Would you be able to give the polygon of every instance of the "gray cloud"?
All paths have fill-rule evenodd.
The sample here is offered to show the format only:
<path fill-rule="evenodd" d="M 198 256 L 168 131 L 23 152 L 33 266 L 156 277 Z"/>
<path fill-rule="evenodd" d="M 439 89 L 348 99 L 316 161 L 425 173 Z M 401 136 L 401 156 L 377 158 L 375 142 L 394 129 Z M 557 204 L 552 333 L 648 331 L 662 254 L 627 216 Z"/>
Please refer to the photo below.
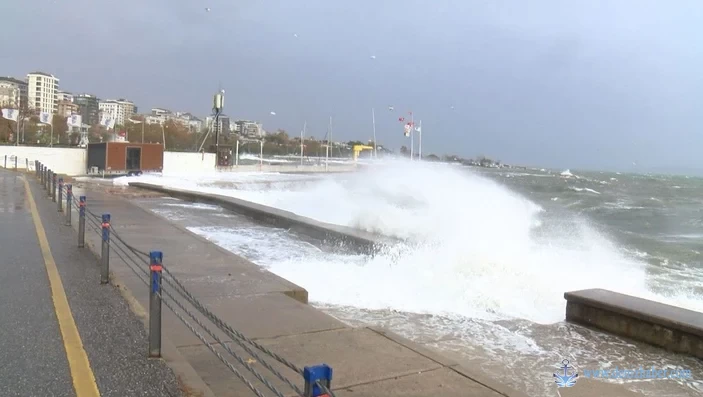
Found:
<path fill-rule="evenodd" d="M 213 92 L 221 86 L 227 90 L 226 112 L 232 116 L 261 119 L 268 128 L 284 128 L 296 134 L 305 120 L 315 136 L 323 136 L 329 115 L 333 116 L 336 136 L 346 139 L 371 138 L 371 107 L 376 107 L 379 139 L 395 148 L 406 143 L 397 116 L 412 109 L 423 122 L 425 152 L 454 152 L 464 155 L 486 154 L 510 161 L 559 167 L 628 168 L 634 160 L 646 167 L 703 167 L 695 151 L 703 143 L 697 130 L 702 91 L 700 26 L 703 3 L 692 1 L 542 1 L 457 0 L 259 1 L 126 0 L 118 3 L 104 0 L 25 0 L 0 4 L 6 30 L 18 33 L 19 40 L 6 40 L 1 73 L 21 76 L 35 68 L 60 76 L 62 88 L 107 97 L 127 97 L 136 101 L 142 110 L 158 106 L 207 114 Z M 392 103 L 397 111 L 387 112 Z"/>

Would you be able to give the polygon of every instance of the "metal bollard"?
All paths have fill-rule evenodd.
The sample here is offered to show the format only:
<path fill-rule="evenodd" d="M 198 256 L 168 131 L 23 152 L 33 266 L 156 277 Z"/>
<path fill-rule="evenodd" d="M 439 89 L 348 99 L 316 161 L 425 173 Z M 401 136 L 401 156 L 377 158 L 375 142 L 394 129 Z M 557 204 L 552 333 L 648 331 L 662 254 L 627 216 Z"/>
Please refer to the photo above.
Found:
<path fill-rule="evenodd" d="M 7 169 L 7 155 L 5 155 L 4 158 L 4 168 Z"/>
<path fill-rule="evenodd" d="M 14 170 L 17 171 L 18 167 L 18 158 L 16 155 L 15 158 Z"/>
<path fill-rule="evenodd" d="M 45 178 L 46 170 L 45 166 L 42 166 L 42 172 L 41 170 L 40 181 L 43 189 L 44 187 L 45 189 Z"/>
<path fill-rule="evenodd" d="M 57 181 L 58 183 L 57 178 L 58 178 L 56 173 L 55 173 L 51 175 L 53 176 L 52 177 L 51 194 L 52 202 L 56 202 L 57 196 L 57 186 L 58 188 Z"/>
<path fill-rule="evenodd" d="M 57 199 L 56 198 L 58 212 L 63 212 L 63 202 L 62 198 L 63 194 L 63 189 L 64 185 L 63 178 L 59 178 L 58 180 Z"/>
<path fill-rule="evenodd" d="M 52 197 L 52 182 L 54 179 L 53 171 L 49 170 L 49 174 L 47 180 L 47 197 L 50 198 Z"/>
<path fill-rule="evenodd" d="M 72 191 L 72 185 L 67 183 L 66 188 L 66 225 L 71 227 L 72 209 L 73 196 Z"/>
<path fill-rule="evenodd" d="M 31 172 L 30 171 L 29 165 L 29 161 L 26 157 L 25 162 L 25 168 L 27 173 Z"/>
<path fill-rule="evenodd" d="M 35 163 L 35 177 L 39 178 L 39 172 L 40 162 L 39 162 L 35 160 L 34 165 Z"/>
<path fill-rule="evenodd" d="M 149 357 L 153 358 L 157 358 L 161 357 L 161 297 L 162 269 L 163 254 L 159 251 L 150 251 L 150 293 L 149 316 Z"/>
<path fill-rule="evenodd" d="M 328 397 L 328 394 L 321 388 L 317 384 L 318 382 L 323 385 L 329 390 L 331 388 L 332 372 L 332 368 L 326 364 L 316 365 L 317 366 L 304 367 L 303 375 L 305 383 L 304 390 L 304 397 Z"/>
<path fill-rule="evenodd" d="M 109 264 L 110 242 L 110 214 L 102 214 L 102 221 L 101 225 L 102 229 L 102 240 L 101 263 L 101 284 L 109 284 Z"/>
<path fill-rule="evenodd" d="M 79 196 L 79 217 L 78 240 L 78 247 L 82 249 L 85 245 L 85 228 L 86 196 Z"/>

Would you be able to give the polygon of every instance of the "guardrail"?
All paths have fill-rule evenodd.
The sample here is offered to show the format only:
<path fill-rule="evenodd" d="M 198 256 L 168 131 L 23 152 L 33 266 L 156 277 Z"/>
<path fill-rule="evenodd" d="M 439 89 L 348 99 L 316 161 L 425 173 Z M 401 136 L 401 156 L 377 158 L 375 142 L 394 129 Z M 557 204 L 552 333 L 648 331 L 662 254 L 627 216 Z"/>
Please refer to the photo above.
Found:
<path fill-rule="evenodd" d="M 157 358 L 161 357 L 161 343 L 162 339 L 161 316 L 162 305 L 166 306 L 192 333 L 258 397 L 265 397 L 264 393 L 254 385 L 248 376 L 252 376 L 263 384 L 267 393 L 271 392 L 278 397 L 286 396 L 269 379 L 251 366 L 248 361 L 231 349 L 211 328 L 216 327 L 251 356 L 272 375 L 286 384 L 300 397 L 335 397 L 331 390 L 332 368 L 326 364 L 300 367 L 246 336 L 226 323 L 200 302 L 166 266 L 163 252 L 156 250 L 144 252 L 130 245 L 113 227 L 110 213 L 96 214 L 89 209 L 87 196 L 80 196 L 77 200 L 73 194 L 73 187 L 41 162 L 31 162 L 36 179 L 47 192 L 47 198 L 57 203 L 57 212 L 65 212 L 65 225 L 72 226 L 72 212 L 74 208 L 78 214 L 78 248 L 85 248 L 86 230 L 97 233 L 101 239 L 101 252 L 99 263 L 101 273 L 100 284 L 110 284 L 110 258 L 113 254 L 126 265 L 149 290 L 148 356 Z M 267 362 L 264 356 L 279 362 L 303 377 L 302 389 Z M 195 325 L 212 338 L 217 343 L 209 343 Z M 230 361 L 232 359 L 247 370 L 243 374 Z M 227 357 L 216 350 L 217 344 L 225 350 Z M 199 319 L 193 311 L 200 313 L 206 320 Z"/>

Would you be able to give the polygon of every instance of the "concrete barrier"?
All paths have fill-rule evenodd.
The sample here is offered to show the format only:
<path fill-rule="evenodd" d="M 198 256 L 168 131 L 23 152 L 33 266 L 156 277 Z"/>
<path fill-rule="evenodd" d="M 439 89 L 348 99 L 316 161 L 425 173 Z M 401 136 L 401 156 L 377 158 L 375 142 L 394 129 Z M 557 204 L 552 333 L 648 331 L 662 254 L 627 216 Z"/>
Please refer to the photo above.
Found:
<path fill-rule="evenodd" d="M 205 193 L 138 182 L 130 182 L 129 186 L 160 192 L 179 199 L 194 202 L 217 205 L 237 213 L 250 217 L 258 222 L 281 228 L 292 230 L 313 238 L 350 247 L 357 251 L 371 255 L 392 242 L 390 239 L 370 233 L 347 227 L 321 222 L 287 211 L 227 196 Z"/>
<path fill-rule="evenodd" d="M 82 175 L 86 174 L 87 154 L 86 148 L 59 148 L 26 146 L 0 146 L 0 157 L 3 158 L 5 154 L 9 157 L 13 156 L 19 157 L 18 168 L 25 168 L 27 162 L 32 163 L 35 161 L 39 161 L 57 173 L 71 176 Z"/>
<path fill-rule="evenodd" d="M 599 329 L 616 335 L 643 342 L 672 351 L 686 354 L 703 359 L 703 313 L 693 311 L 640 298 L 622 294 L 602 289 L 590 289 L 565 293 L 564 296 L 567 301 L 566 314 L 567 321 Z"/>

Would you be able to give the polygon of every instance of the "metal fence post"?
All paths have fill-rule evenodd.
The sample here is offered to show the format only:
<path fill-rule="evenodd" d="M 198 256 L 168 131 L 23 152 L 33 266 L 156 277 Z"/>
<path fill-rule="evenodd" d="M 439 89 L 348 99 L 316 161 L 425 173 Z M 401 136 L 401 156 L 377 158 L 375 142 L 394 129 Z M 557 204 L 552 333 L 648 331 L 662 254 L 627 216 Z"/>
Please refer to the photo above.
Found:
<path fill-rule="evenodd" d="M 7 169 L 7 155 L 4 155 L 4 168 Z"/>
<path fill-rule="evenodd" d="M 102 214 L 102 221 L 101 225 L 102 229 L 102 245 L 101 258 L 102 262 L 101 271 L 101 284 L 109 284 L 109 264 L 110 242 L 110 214 Z"/>
<path fill-rule="evenodd" d="M 150 293 L 149 316 L 149 357 L 156 358 L 161 357 L 161 290 L 163 253 L 159 251 L 150 251 Z"/>
<path fill-rule="evenodd" d="M 15 158 L 14 170 L 17 171 L 18 165 L 18 158 L 16 155 Z"/>
<path fill-rule="evenodd" d="M 85 228 L 86 196 L 79 196 L 79 218 L 78 241 L 78 247 L 82 249 L 85 245 Z"/>
<path fill-rule="evenodd" d="M 57 175 L 56 173 L 52 173 L 51 188 L 51 192 L 50 197 L 51 195 L 52 202 L 56 202 L 57 194 Z"/>
<path fill-rule="evenodd" d="M 332 368 L 325 364 L 315 365 L 317 366 L 304 367 L 303 375 L 305 383 L 304 390 L 304 397 L 318 397 L 329 396 L 318 384 L 318 382 L 324 386 L 329 390 L 331 388 L 332 372 L 333 374 Z"/>
<path fill-rule="evenodd" d="M 63 178 L 59 178 L 58 180 L 57 199 L 56 198 L 58 212 L 63 212 L 63 199 L 62 201 L 63 193 L 63 189 L 64 185 Z"/>
<path fill-rule="evenodd" d="M 47 196 L 50 197 L 51 195 L 51 179 L 52 171 L 49 169 L 48 169 L 45 183 L 46 183 Z"/>
<path fill-rule="evenodd" d="M 73 194 L 72 193 L 72 184 L 67 184 L 66 187 L 66 225 L 69 226 L 71 225 L 72 211 Z"/>

